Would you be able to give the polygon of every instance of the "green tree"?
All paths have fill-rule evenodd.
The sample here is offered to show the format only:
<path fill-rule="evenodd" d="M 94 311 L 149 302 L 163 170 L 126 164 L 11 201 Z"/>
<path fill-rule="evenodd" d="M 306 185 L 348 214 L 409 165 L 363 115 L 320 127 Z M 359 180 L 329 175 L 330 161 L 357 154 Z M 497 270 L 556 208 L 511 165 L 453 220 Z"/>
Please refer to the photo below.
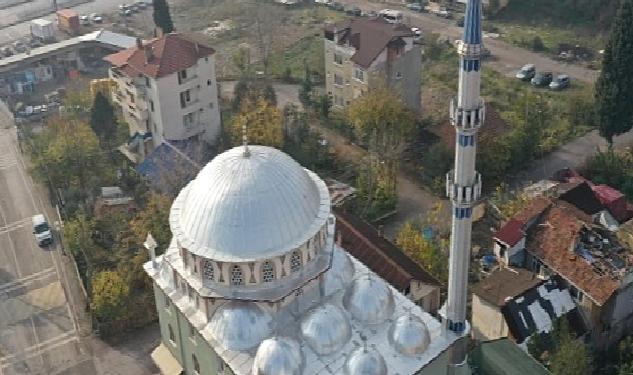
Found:
<path fill-rule="evenodd" d="M 93 222 L 86 214 L 80 213 L 74 218 L 64 223 L 63 231 L 63 235 L 66 246 L 74 255 L 86 253 L 93 253 L 96 246 L 93 239 Z"/>
<path fill-rule="evenodd" d="M 153 19 L 156 27 L 161 29 L 162 33 L 166 34 L 175 31 L 174 26 L 171 17 L 169 7 L 167 0 L 153 0 Z"/>
<path fill-rule="evenodd" d="M 623 0 L 619 11 L 614 23 L 603 55 L 602 70 L 595 86 L 595 92 L 597 107 L 597 113 L 600 135 L 606 139 L 608 143 L 612 146 L 614 136 L 625 133 L 633 127 L 633 107 L 629 101 L 633 96 L 633 73 L 630 68 L 633 64 L 633 56 L 630 51 L 633 44 L 633 0 Z"/>
<path fill-rule="evenodd" d="M 101 271 L 94 276 L 91 284 L 92 286 L 90 307 L 92 311 L 101 322 L 109 322 L 121 319 L 124 317 L 127 300 L 130 291 L 128 286 L 117 271 Z"/>
<path fill-rule="evenodd" d="M 251 104 L 257 102 L 259 98 L 263 98 L 273 105 L 277 105 L 276 93 L 270 82 L 259 80 L 254 80 L 247 78 L 241 78 L 236 84 L 234 88 L 234 92 L 232 104 L 232 108 L 235 112 L 241 110 L 242 104 L 247 103 Z"/>
<path fill-rule="evenodd" d="M 582 342 L 569 338 L 558 344 L 554 353 L 551 357 L 550 365 L 550 369 L 553 375 L 590 375 L 592 371 L 591 361 L 588 350 Z"/>
<path fill-rule="evenodd" d="M 168 219 L 172 201 L 167 195 L 153 193 L 149 198 L 147 203 L 143 209 L 139 211 L 135 217 L 130 221 L 129 225 L 138 244 L 142 244 L 145 240 L 148 233 L 151 233 L 157 242 L 158 246 L 157 251 L 158 254 L 162 253 L 167 247 L 171 238 L 171 233 Z"/>
<path fill-rule="evenodd" d="M 330 115 L 330 110 L 332 105 L 331 98 L 327 95 L 321 95 L 318 99 L 318 105 L 319 115 L 324 119 L 328 119 Z"/>
<path fill-rule="evenodd" d="M 99 139 L 104 148 L 109 151 L 113 146 L 117 131 L 117 121 L 114 108 L 110 102 L 100 91 L 96 93 L 91 110 L 90 124 L 92 129 Z"/>
<path fill-rule="evenodd" d="M 283 116 L 277 107 L 261 97 L 253 104 L 243 104 L 242 109 L 239 114 L 233 117 L 231 128 L 231 133 L 232 141 L 235 146 L 242 144 L 243 129 L 246 128 L 249 143 L 265 145 L 280 148 L 283 146 L 284 137 L 283 130 Z"/>
<path fill-rule="evenodd" d="M 312 83 L 309 77 L 306 77 L 301 83 L 301 85 L 299 91 L 299 98 L 301 102 L 303 105 L 304 109 L 306 109 L 312 105 Z"/>
<path fill-rule="evenodd" d="M 397 246 L 401 248 L 405 253 L 414 259 L 439 280 L 446 281 L 448 273 L 448 263 L 446 258 L 442 252 L 440 246 L 433 241 L 425 239 L 422 234 L 420 228 L 415 227 L 411 222 L 407 222 L 400 230 L 397 234 L 395 242 Z"/>

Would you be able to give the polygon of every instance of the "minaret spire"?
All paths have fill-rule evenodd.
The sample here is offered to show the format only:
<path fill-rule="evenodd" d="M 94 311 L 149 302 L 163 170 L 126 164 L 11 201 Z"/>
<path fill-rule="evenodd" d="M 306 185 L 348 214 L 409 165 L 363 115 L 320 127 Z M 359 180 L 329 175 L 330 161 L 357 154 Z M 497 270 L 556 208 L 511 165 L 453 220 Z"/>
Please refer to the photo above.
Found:
<path fill-rule="evenodd" d="M 450 349 L 448 374 L 455 374 L 466 367 L 467 344 L 466 339 L 468 333 L 466 320 L 468 273 L 471 247 L 472 209 L 481 194 L 481 176 L 475 169 L 477 132 L 484 121 L 485 107 L 480 92 L 482 36 L 481 25 L 482 8 L 480 0 L 468 0 L 465 16 L 463 40 L 458 43 L 457 50 L 460 58 L 459 89 L 457 98 L 452 100 L 450 106 L 450 118 L 456 132 L 455 159 L 454 169 L 447 174 L 447 194 L 452 202 L 452 228 L 449 267 L 448 295 L 443 320 L 445 330 L 465 337 Z"/>

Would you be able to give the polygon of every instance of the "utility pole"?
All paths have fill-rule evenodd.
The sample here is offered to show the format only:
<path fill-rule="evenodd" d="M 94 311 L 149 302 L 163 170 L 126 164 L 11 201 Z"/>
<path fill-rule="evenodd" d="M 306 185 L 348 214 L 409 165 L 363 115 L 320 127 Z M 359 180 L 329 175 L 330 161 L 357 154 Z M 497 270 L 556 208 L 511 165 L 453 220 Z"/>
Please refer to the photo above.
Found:
<path fill-rule="evenodd" d="M 449 267 L 448 295 L 443 317 L 443 333 L 460 337 L 449 350 L 449 361 L 447 371 L 449 375 L 469 373 L 467 358 L 469 326 L 466 320 L 467 306 L 467 292 L 471 246 L 472 216 L 473 207 L 481 194 L 481 175 L 475 171 L 477 133 L 484 121 L 485 113 L 485 106 L 480 94 L 482 37 L 481 25 L 482 15 L 481 0 L 468 0 L 465 16 L 463 38 L 458 44 L 457 49 L 460 58 L 459 89 L 457 98 L 451 101 L 450 110 L 451 124 L 456 128 L 455 169 L 447 174 L 447 194 L 452 202 L 452 226 Z"/>

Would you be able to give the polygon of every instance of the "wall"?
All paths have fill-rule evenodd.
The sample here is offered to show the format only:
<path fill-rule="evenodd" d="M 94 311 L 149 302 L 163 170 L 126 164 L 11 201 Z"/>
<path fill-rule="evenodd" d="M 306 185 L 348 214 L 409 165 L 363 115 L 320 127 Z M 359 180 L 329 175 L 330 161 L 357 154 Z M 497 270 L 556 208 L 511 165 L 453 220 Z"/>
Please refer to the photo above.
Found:
<path fill-rule="evenodd" d="M 412 42 L 409 41 L 404 55 L 394 59 L 390 63 L 390 68 L 386 69 L 387 81 L 388 86 L 397 92 L 402 96 L 409 108 L 419 115 L 421 112 L 421 82 L 422 60 L 421 50 L 418 44 L 408 45 Z M 389 64 L 388 62 L 382 68 L 386 68 Z M 401 78 L 396 77 L 398 73 L 401 74 Z"/>
<path fill-rule="evenodd" d="M 423 310 L 432 314 L 436 313 L 440 306 L 440 288 L 437 286 L 425 284 L 416 280 L 412 280 L 410 284 L 410 297 L 413 301 L 415 303 L 422 307 Z"/>
<path fill-rule="evenodd" d="M 508 328 L 504 318 L 498 306 L 493 305 L 474 294 L 473 293 L 472 304 L 472 335 L 474 339 L 481 340 L 491 340 L 509 336 L 508 335 Z"/>

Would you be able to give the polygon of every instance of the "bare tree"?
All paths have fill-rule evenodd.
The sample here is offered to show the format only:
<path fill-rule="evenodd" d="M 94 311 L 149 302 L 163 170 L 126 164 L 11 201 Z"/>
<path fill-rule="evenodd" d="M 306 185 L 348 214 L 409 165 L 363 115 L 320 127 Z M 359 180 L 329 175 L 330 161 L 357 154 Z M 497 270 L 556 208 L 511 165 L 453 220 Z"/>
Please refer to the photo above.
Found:
<path fill-rule="evenodd" d="M 275 13 L 273 9 L 265 4 L 257 3 L 254 8 L 254 15 L 256 38 L 256 43 L 264 70 L 264 74 L 267 75 L 269 70 L 270 58 L 273 51 L 273 40 L 275 39 L 277 30 L 280 25 L 280 19 L 279 14 Z"/>

